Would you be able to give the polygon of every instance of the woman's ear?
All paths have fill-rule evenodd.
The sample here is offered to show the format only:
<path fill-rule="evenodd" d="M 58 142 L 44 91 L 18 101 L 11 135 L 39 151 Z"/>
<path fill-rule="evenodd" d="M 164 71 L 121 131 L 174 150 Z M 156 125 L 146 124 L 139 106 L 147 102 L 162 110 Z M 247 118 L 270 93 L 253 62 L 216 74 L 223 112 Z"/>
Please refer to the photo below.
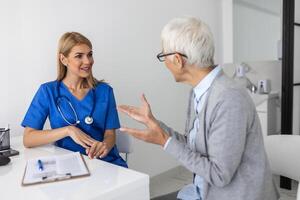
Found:
<path fill-rule="evenodd" d="M 63 65 L 67 66 L 67 59 L 61 52 L 59 56 L 60 57 L 60 61 Z"/>
<path fill-rule="evenodd" d="M 173 62 L 177 67 L 182 68 L 183 68 L 185 63 L 184 64 L 184 60 L 181 55 L 180 55 L 176 53 L 173 58 Z"/>

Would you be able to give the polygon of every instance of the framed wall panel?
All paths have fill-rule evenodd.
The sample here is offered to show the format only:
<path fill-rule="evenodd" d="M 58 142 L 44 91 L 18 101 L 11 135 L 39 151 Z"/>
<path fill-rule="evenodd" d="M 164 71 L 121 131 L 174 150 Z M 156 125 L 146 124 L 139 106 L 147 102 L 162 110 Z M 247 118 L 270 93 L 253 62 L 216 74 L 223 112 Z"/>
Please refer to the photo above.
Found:
<path fill-rule="evenodd" d="M 293 130 L 293 104 L 294 94 L 293 96 L 294 88 L 294 79 L 293 81 L 294 75 L 294 29 L 295 23 L 294 25 L 295 15 L 295 0 L 283 0 L 283 18 L 282 23 L 283 27 L 282 44 L 282 95 L 281 110 L 282 108 L 281 117 L 281 134 L 292 134 Z M 280 188 L 291 189 L 291 180 L 285 177 L 281 177 L 280 182 Z"/>
<path fill-rule="evenodd" d="M 300 0 L 295 0 L 295 9 L 294 38 L 294 93 L 293 120 L 293 134 L 300 134 L 300 55 L 300 5 Z"/>

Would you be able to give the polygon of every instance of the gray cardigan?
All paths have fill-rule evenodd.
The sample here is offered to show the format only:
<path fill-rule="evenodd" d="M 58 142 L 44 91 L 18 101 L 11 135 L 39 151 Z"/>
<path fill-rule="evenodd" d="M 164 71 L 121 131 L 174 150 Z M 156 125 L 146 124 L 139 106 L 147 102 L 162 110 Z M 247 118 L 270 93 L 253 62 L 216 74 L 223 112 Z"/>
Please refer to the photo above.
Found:
<path fill-rule="evenodd" d="M 180 134 L 170 128 L 161 122 L 160 126 L 172 137 L 165 149 L 169 153 L 185 166 L 190 171 L 204 178 L 203 196 L 205 200 L 275 200 L 279 199 L 279 194 L 273 182 L 272 175 L 264 147 L 263 139 L 259 119 L 254 105 L 250 97 L 245 89 L 239 87 L 236 83 L 221 72 L 216 78 L 209 89 L 207 98 L 202 110 L 198 115 L 200 123 L 200 129 L 196 137 L 196 151 L 192 151 L 187 143 L 187 135 L 193 124 L 191 117 L 192 110 L 193 92 L 191 91 L 189 102 L 185 135 Z"/>

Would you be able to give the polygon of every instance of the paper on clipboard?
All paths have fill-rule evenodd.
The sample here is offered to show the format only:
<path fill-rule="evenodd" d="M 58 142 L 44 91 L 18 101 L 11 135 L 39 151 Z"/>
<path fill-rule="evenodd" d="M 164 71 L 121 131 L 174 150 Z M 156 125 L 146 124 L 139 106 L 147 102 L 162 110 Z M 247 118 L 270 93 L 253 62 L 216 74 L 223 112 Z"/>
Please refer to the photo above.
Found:
<path fill-rule="evenodd" d="M 69 179 L 77 177 L 89 176 L 90 174 L 83 157 L 79 152 L 75 152 L 77 153 L 72 153 L 68 154 L 53 156 L 41 157 L 33 159 L 28 160 L 25 170 L 22 182 L 23 186 L 41 183 L 45 183 Z M 43 170 L 39 169 L 38 160 L 42 160 L 41 161 L 43 165 Z"/>

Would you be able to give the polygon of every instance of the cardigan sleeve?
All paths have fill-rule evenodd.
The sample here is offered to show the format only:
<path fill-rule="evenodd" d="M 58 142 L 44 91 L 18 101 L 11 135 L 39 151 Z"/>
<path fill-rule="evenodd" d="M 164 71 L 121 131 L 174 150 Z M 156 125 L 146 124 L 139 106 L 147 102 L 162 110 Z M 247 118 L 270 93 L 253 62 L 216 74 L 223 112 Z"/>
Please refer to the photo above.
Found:
<path fill-rule="evenodd" d="M 174 135 L 165 149 L 168 152 L 192 172 L 204 178 L 209 184 L 222 187 L 230 183 L 233 176 L 240 164 L 245 147 L 246 140 L 249 111 L 251 108 L 250 104 L 240 91 L 235 89 L 229 89 L 220 94 L 220 99 L 210 114 L 209 123 L 205 122 L 209 126 L 207 135 L 210 135 L 207 139 L 208 153 L 208 157 L 202 155 L 198 152 L 194 152 L 190 149 L 185 141 L 172 132 L 172 129 L 164 129 L 169 131 L 170 135 Z"/>

